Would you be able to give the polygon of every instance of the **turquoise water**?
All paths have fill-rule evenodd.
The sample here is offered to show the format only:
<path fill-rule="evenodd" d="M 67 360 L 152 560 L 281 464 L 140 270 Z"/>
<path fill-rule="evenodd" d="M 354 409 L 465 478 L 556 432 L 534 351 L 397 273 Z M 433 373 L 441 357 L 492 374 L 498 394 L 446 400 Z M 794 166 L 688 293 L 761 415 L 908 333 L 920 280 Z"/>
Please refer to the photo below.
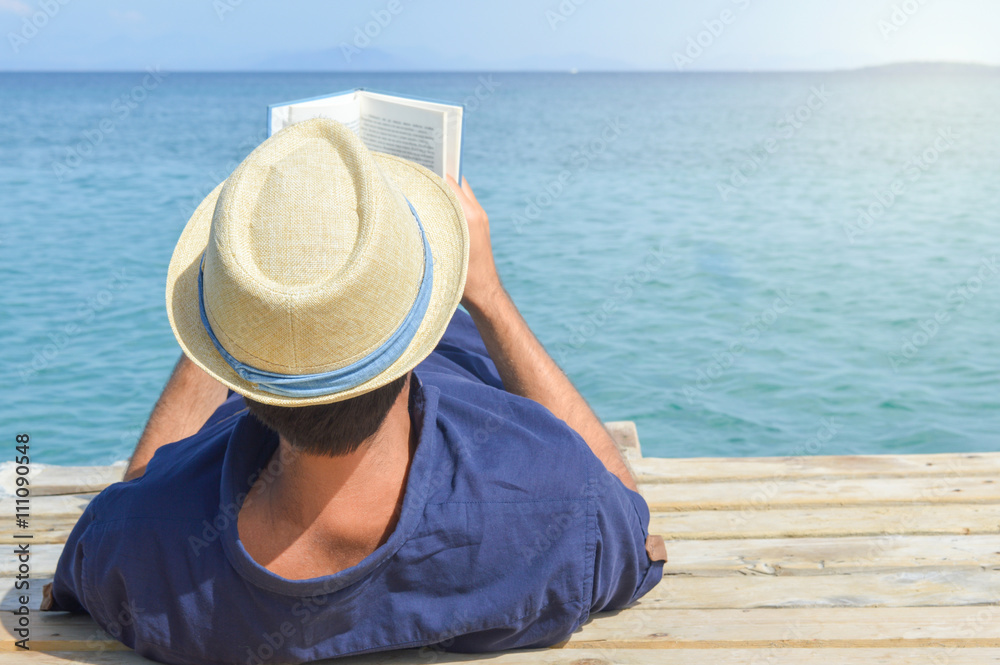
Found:
<path fill-rule="evenodd" d="M 459 101 L 467 98 L 465 172 L 490 216 L 501 275 L 532 326 L 605 420 L 636 419 L 647 456 L 826 454 L 995 450 L 1000 423 L 996 334 L 1000 302 L 998 219 L 994 198 L 1000 167 L 1000 78 L 987 72 L 951 73 L 492 75 L 292 75 L 0 74 L 0 110 L 6 126 L 0 146 L 0 330 L 4 380 L 0 432 L 30 432 L 37 462 L 100 464 L 127 457 L 178 353 L 163 308 L 163 284 L 172 247 L 195 204 L 262 139 L 265 104 L 359 86 Z"/>

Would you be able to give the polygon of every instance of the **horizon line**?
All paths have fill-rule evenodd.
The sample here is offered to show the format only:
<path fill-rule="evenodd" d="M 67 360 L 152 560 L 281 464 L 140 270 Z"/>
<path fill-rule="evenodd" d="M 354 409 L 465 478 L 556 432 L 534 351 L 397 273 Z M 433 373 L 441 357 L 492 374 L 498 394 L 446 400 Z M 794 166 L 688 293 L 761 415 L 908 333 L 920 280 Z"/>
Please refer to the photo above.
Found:
<path fill-rule="evenodd" d="M 518 74 L 674 74 L 682 75 L 697 74 L 757 74 L 840 73 L 908 66 L 943 66 L 988 69 L 1000 69 L 1000 65 L 965 61 L 910 60 L 852 67 L 804 69 L 701 69 L 691 70 L 663 69 L 584 69 L 570 68 L 548 69 L 383 69 L 374 70 L 306 69 L 188 69 L 164 70 L 179 74 L 491 74 L 495 73 Z M 147 65 L 146 69 L 0 69 L 0 74 L 88 74 L 141 73 L 153 65 Z"/>

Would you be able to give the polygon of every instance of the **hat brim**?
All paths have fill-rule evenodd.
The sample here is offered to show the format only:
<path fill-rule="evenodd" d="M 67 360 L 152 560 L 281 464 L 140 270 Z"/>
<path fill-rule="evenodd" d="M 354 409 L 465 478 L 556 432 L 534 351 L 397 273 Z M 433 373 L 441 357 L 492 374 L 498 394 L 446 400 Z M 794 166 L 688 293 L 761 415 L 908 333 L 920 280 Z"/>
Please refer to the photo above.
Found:
<path fill-rule="evenodd" d="M 166 306 L 171 327 L 184 353 L 208 374 L 236 392 L 258 402 L 280 406 L 305 406 L 340 401 L 369 392 L 389 383 L 412 369 L 431 353 L 444 333 L 461 299 L 467 274 L 469 239 L 466 221 L 460 202 L 444 180 L 426 168 L 406 160 L 386 154 L 372 152 L 373 156 L 383 172 L 411 202 L 419 215 L 433 255 L 433 290 L 425 316 L 409 346 L 397 360 L 379 375 L 351 389 L 327 395 L 297 398 L 274 395 L 241 378 L 219 354 L 201 322 L 197 282 L 201 257 L 207 246 L 215 207 L 224 183 L 211 192 L 198 207 L 183 230 L 170 261 L 166 287 Z"/>

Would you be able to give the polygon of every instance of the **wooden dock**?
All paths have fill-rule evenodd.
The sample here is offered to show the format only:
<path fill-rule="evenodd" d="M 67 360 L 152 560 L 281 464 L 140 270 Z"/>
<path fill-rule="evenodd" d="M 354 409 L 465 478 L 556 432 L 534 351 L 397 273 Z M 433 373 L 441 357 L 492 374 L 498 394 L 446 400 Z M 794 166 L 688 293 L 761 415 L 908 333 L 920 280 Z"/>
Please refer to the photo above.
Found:
<path fill-rule="evenodd" d="M 665 536 L 669 555 L 662 582 L 631 609 L 596 615 L 565 643 L 550 649 L 475 656 L 408 650 L 326 662 L 410 665 L 484 660 L 492 664 L 639 665 L 791 665 L 855 663 L 957 665 L 1000 663 L 1000 453 L 968 454 L 722 459 L 642 459 L 632 423 L 608 424 L 631 461 L 652 512 L 651 531 Z M 87 615 L 31 612 L 31 653 L 16 650 L 15 579 L 13 497 L 1 498 L 4 527 L 0 527 L 3 625 L 0 663 L 150 663 L 105 635 Z M 92 495 L 121 477 L 124 467 L 38 467 L 32 476 L 31 606 L 38 608 L 43 584 L 51 579 L 63 543 Z M 0 487 L 12 494 L 14 470 L 9 463 L 0 467 Z"/>

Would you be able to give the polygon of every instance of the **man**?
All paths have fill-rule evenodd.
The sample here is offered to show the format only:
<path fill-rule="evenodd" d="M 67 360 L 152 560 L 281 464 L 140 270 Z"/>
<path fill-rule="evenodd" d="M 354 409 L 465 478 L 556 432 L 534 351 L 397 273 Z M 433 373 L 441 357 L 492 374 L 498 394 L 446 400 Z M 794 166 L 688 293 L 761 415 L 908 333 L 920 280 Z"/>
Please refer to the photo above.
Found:
<path fill-rule="evenodd" d="M 538 343 L 501 285 L 492 256 L 488 219 L 466 182 L 459 187 L 406 160 L 369 152 L 352 132 L 330 120 L 315 119 L 291 126 L 262 143 L 197 209 L 178 242 L 168 273 L 167 308 L 173 330 L 184 352 L 151 416 L 122 482 L 111 485 L 91 502 L 65 545 L 46 608 L 89 612 L 105 631 L 148 658 L 170 663 L 282 663 L 417 646 L 474 652 L 551 645 L 565 639 L 596 611 L 625 607 L 656 585 L 665 559 L 662 540 L 648 534 L 649 511 L 614 443 L 586 402 Z"/>

